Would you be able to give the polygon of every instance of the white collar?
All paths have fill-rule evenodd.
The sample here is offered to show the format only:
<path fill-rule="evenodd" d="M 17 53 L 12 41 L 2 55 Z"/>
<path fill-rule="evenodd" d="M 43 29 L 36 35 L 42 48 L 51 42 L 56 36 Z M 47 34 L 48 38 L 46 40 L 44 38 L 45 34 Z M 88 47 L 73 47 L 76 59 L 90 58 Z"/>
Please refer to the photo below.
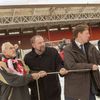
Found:
<path fill-rule="evenodd" d="M 80 48 L 81 48 L 80 45 L 83 45 L 81 43 L 75 40 L 76 45 Z"/>

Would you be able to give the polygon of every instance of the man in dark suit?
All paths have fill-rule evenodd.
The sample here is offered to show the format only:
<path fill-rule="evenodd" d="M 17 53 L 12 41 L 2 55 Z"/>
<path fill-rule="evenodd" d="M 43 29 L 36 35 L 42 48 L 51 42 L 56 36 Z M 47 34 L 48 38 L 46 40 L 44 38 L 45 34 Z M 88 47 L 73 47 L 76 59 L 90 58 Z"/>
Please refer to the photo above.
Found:
<path fill-rule="evenodd" d="M 66 76 L 65 77 L 65 100 L 96 100 L 95 97 L 95 90 L 94 85 L 92 81 L 91 72 L 94 72 L 98 70 L 98 65 L 97 67 L 98 63 L 100 66 L 100 53 L 95 47 L 95 46 L 90 43 L 89 42 L 90 35 L 89 31 L 89 27 L 88 26 L 84 24 L 79 24 L 81 25 L 77 25 L 73 31 L 73 38 L 72 42 L 65 47 L 64 52 L 64 61 L 66 68 L 66 69 L 75 70 L 84 70 L 88 69 L 92 71 L 75 72 L 71 73 L 70 73 Z"/>

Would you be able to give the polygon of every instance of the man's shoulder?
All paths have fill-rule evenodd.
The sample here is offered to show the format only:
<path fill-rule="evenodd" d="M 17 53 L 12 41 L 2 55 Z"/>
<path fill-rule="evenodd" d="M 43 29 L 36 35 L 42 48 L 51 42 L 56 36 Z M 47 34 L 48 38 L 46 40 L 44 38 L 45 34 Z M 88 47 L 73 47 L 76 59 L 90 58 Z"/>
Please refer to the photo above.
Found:
<path fill-rule="evenodd" d="M 85 44 L 88 48 L 96 48 L 94 44 L 93 46 L 93 44 L 89 42 Z"/>
<path fill-rule="evenodd" d="M 66 45 L 64 49 L 65 50 L 70 50 L 71 49 L 73 44 L 71 43 L 70 43 Z"/>
<path fill-rule="evenodd" d="M 0 62 L 0 67 L 3 67 L 5 70 L 7 67 L 7 66 L 5 62 L 1 61 Z"/>
<path fill-rule="evenodd" d="M 49 52 L 57 52 L 57 49 L 52 47 L 46 47 L 46 51 Z"/>
<path fill-rule="evenodd" d="M 29 56 L 33 55 L 32 49 L 31 51 L 26 54 L 25 53 L 25 57 L 31 57 Z"/>

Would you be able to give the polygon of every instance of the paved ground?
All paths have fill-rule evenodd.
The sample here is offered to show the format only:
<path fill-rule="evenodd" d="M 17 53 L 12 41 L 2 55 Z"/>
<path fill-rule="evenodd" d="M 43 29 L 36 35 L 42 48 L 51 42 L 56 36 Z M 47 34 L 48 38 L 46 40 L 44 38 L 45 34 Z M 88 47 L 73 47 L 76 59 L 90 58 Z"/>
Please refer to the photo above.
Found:
<path fill-rule="evenodd" d="M 60 78 L 61 85 L 62 89 L 62 95 L 61 96 L 62 100 L 64 100 L 64 82 L 63 78 Z M 98 96 L 96 100 L 100 100 L 100 96 L 98 99 Z"/>

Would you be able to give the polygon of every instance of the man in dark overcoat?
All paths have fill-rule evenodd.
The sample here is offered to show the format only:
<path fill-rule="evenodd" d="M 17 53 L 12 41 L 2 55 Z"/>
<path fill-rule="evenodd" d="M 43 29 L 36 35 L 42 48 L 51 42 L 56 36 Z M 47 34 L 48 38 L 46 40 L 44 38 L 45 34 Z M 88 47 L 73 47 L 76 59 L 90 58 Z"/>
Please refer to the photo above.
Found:
<path fill-rule="evenodd" d="M 46 73 L 53 72 L 58 72 L 62 75 L 66 74 L 68 72 L 63 68 L 62 67 L 62 61 L 59 55 L 57 50 L 51 47 L 45 47 L 45 43 L 43 37 L 39 35 L 36 35 L 31 38 L 32 47 L 32 51 L 25 55 L 25 56 L 24 60 L 26 65 L 28 65 L 31 71 L 38 71 L 43 70 L 45 74 Z M 38 89 L 35 81 L 34 81 L 29 84 L 29 85 L 31 89 L 31 99 L 34 100 L 38 100 L 40 97 L 40 100 L 61 100 L 61 90 L 60 83 L 59 79 L 58 74 L 47 74 L 47 76 L 40 79 L 38 81 L 39 88 Z M 39 90 L 39 96 L 37 92 L 37 91 Z"/>
<path fill-rule="evenodd" d="M 91 76 L 91 72 L 94 72 L 98 70 L 98 63 L 100 66 L 100 52 L 96 49 L 94 45 L 92 45 L 89 41 L 90 35 L 89 31 L 89 27 L 87 25 L 81 24 L 79 25 L 77 25 L 73 31 L 73 38 L 72 42 L 65 47 L 64 52 L 64 62 L 66 69 L 75 70 L 85 70 L 87 71 L 77 72 L 70 73 L 66 76 L 65 77 L 65 100 L 96 100 L 95 95 L 96 92 L 95 91 L 94 85 L 92 81 L 93 80 Z"/>

